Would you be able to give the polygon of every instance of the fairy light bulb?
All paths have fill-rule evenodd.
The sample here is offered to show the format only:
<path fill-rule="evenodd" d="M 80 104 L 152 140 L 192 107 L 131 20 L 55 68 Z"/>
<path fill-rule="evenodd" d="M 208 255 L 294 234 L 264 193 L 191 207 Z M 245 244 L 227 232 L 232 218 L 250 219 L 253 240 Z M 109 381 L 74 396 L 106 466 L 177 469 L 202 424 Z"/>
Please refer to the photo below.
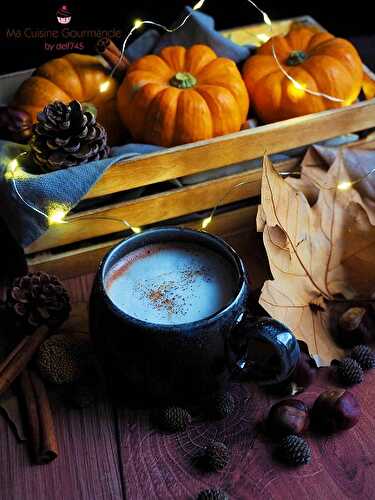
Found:
<path fill-rule="evenodd" d="M 143 24 L 143 21 L 141 19 L 137 19 L 135 20 L 133 25 L 135 29 L 139 29 Z"/>
<path fill-rule="evenodd" d="M 62 208 L 61 207 L 58 207 L 51 209 L 49 213 L 48 214 L 48 221 L 50 225 L 55 224 L 59 224 L 68 223 L 64 219 L 66 215 L 66 211 Z"/>
<path fill-rule="evenodd" d="M 206 229 L 210 223 L 211 223 L 213 218 L 212 215 L 204 219 L 203 220 L 201 225 L 202 229 Z"/>
<path fill-rule="evenodd" d="M 338 184 L 337 189 L 339 189 L 341 191 L 346 191 L 350 189 L 352 187 L 353 183 L 350 181 L 343 181 Z"/>
<path fill-rule="evenodd" d="M 264 12 L 262 12 L 264 21 L 267 25 L 272 27 L 272 23 L 271 20 L 266 12 L 262 11 Z"/>
<path fill-rule="evenodd" d="M 142 229 L 139 227 L 135 226 L 131 226 L 131 230 L 132 230 L 134 234 L 138 234 L 142 232 Z"/>
<path fill-rule="evenodd" d="M 303 91 L 305 88 L 305 86 L 301 84 L 301 83 L 296 80 L 295 80 L 292 82 L 294 86 L 297 90 Z"/>
<path fill-rule="evenodd" d="M 193 10 L 198 10 L 204 5 L 205 1 L 206 0 L 200 0 L 195 6 L 194 4 Z"/>
<path fill-rule="evenodd" d="M 16 159 L 14 159 L 10 161 L 8 165 L 8 169 L 10 173 L 14 174 L 16 170 L 19 166 L 18 160 Z"/>
<path fill-rule="evenodd" d="M 110 85 L 110 81 L 109 80 L 105 80 L 107 81 L 102 82 L 99 87 L 99 89 L 101 93 L 105 93 L 109 89 Z"/>

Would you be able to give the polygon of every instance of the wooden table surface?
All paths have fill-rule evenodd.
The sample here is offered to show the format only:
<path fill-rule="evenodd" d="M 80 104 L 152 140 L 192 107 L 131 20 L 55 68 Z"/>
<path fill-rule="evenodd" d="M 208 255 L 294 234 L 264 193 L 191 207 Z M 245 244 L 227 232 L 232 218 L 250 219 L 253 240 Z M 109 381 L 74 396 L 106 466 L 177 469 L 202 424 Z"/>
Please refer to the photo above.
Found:
<path fill-rule="evenodd" d="M 353 389 L 362 404 L 363 415 L 358 425 L 345 433 L 327 438 L 308 436 L 313 452 L 312 464 L 298 469 L 286 467 L 272 460 L 272 444 L 260 435 L 256 436 L 256 425 L 266 414 L 272 402 L 270 398 L 251 384 L 234 384 L 231 388 L 236 400 L 236 409 L 234 415 L 222 421 L 209 423 L 197 421 L 183 434 L 161 434 L 152 427 L 147 413 L 116 408 L 108 401 L 101 402 L 97 407 L 83 410 L 68 409 L 56 400 L 53 405 L 60 451 L 58 459 L 46 466 L 30 466 L 26 445 L 18 443 L 5 418 L 0 417 L 0 500 L 104 500 L 116 499 L 145 500 L 194 499 L 199 491 L 210 486 L 222 487 L 234 499 L 298 499 L 337 500 L 345 498 L 362 499 L 375 499 L 375 371 L 366 375 L 365 383 Z M 221 472 L 213 474 L 202 474 L 194 468 L 190 459 L 212 439 L 221 440 L 229 446 L 231 453 L 231 463 Z M 74 303 L 73 322 L 81 323 L 93 276 L 88 275 L 65 282 Z M 321 369 L 316 383 L 299 397 L 311 404 L 322 390 L 333 385 L 327 369 Z"/>

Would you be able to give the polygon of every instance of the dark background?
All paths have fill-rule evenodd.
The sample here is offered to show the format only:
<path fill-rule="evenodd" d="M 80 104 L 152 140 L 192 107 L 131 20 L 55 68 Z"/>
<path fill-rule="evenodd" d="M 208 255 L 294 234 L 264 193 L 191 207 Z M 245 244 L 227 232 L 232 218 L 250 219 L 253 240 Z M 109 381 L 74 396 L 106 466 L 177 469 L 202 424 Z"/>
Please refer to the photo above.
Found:
<path fill-rule="evenodd" d="M 61 29 L 56 20 L 56 9 L 66 3 L 72 13 L 72 22 L 68 25 L 69 29 L 79 30 L 86 29 L 108 29 L 115 28 L 123 30 L 123 35 L 128 32 L 135 18 L 151 19 L 166 24 L 171 24 L 181 12 L 184 5 L 194 5 L 195 1 L 173 0 L 162 0 L 158 2 L 151 0 L 105 0 L 101 2 L 74 0 L 35 0 L 35 2 L 8 1 L 2 5 L 0 23 L 1 73 L 33 67 L 53 57 L 64 54 L 69 51 L 48 52 L 44 50 L 44 40 L 10 39 L 6 37 L 6 29 L 13 28 L 22 30 L 27 26 L 34 30 Z M 323 26 L 336 35 L 350 38 L 357 46 L 366 63 L 375 68 L 375 35 L 375 21 L 374 16 L 363 7 L 354 5 L 348 6 L 343 3 L 341 7 L 335 2 L 319 0 L 281 1 L 259 0 L 259 6 L 268 13 L 273 20 L 308 14 L 317 19 Z M 215 17 L 217 28 L 221 29 L 261 22 L 261 15 L 245 0 L 207 0 L 202 11 Z M 86 53 L 93 52 L 94 42 L 90 40 L 84 40 Z"/>

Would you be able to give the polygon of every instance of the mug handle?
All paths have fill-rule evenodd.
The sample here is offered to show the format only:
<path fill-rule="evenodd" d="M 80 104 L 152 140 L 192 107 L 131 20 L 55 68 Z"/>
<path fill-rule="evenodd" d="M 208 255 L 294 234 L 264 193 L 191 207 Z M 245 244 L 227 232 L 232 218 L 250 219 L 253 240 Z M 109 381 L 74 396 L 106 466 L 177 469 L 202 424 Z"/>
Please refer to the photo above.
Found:
<path fill-rule="evenodd" d="M 286 381 L 290 376 L 294 370 L 300 356 L 300 348 L 296 338 L 288 327 L 275 319 L 268 317 L 255 318 L 244 313 L 237 318 L 236 325 L 232 332 L 230 339 L 231 345 L 231 349 L 237 356 L 235 372 L 240 375 L 245 375 L 259 384 L 263 386 L 276 385 Z"/>

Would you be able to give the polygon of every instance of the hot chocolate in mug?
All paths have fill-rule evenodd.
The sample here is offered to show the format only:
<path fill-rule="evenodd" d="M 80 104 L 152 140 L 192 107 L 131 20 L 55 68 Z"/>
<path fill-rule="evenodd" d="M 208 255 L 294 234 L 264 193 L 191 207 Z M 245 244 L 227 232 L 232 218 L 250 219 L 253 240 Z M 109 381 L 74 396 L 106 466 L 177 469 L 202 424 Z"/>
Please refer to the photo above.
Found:
<path fill-rule="evenodd" d="M 99 266 L 90 301 L 90 332 L 101 364 L 116 390 L 129 400 L 157 404 L 200 399 L 205 396 L 224 389 L 234 369 L 238 370 L 254 355 L 254 367 L 259 346 L 265 347 L 274 365 L 273 370 L 278 382 L 287 378 L 295 366 L 299 353 L 298 344 L 289 330 L 277 322 L 271 328 L 266 318 L 256 324 L 245 320 L 249 289 L 248 279 L 244 264 L 236 252 L 222 239 L 207 233 L 176 227 L 163 227 L 146 230 L 123 241 L 110 250 Z"/>

